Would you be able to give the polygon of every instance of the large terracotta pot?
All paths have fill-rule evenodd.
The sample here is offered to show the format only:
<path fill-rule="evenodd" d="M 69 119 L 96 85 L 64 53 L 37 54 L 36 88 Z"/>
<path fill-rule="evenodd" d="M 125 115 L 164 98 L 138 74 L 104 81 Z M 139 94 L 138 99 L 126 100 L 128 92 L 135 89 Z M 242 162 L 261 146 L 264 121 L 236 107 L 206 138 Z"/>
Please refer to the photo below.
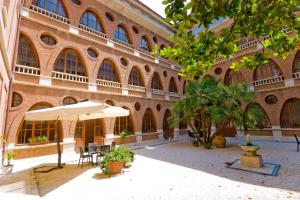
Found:
<path fill-rule="evenodd" d="M 119 174 L 124 166 L 124 162 L 123 161 L 117 162 L 111 162 L 113 161 L 109 162 L 108 167 L 108 169 L 111 174 Z"/>
<path fill-rule="evenodd" d="M 226 140 L 225 137 L 218 135 L 216 135 L 213 140 L 212 143 L 212 144 L 218 148 L 225 148 L 226 144 Z"/>

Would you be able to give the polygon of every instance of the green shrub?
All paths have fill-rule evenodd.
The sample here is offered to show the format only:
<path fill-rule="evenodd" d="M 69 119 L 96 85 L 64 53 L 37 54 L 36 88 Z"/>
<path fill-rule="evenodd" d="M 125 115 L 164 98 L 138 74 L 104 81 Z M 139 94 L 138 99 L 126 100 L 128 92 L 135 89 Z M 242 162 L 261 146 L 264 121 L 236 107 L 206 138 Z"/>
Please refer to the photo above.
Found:
<path fill-rule="evenodd" d="M 133 133 L 129 131 L 125 130 L 124 130 L 118 135 L 123 139 L 128 136 L 133 135 Z"/>
<path fill-rule="evenodd" d="M 47 142 L 48 141 L 48 137 L 46 136 L 38 136 L 32 139 L 33 138 L 30 138 L 29 141 L 30 144 L 40 142 Z"/>

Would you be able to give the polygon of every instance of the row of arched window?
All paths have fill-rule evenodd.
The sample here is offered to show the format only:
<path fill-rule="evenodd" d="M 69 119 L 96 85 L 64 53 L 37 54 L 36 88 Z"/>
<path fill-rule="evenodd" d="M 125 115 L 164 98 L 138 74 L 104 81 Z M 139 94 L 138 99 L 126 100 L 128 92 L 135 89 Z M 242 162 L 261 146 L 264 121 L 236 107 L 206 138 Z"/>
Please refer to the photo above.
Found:
<path fill-rule="evenodd" d="M 268 63 L 263 66 L 258 68 L 254 70 L 253 80 L 256 81 L 260 80 L 264 80 L 277 77 L 284 75 L 283 74 L 281 70 L 277 64 L 272 60 L 270 59 Z M 230 69 L 226 72 L 224 79 L 224 84 L 229 85 L 236 83 L 245 83 L 246 81 L 241 72 L 237 71 L 234 71 Z M 297 73 L 300 72 L 300 52 L 297 52 L 297 53 L 294 60 L 293 69 L 293 73 Z M 216 68 L 215 71 L 216 74 L 220 74 L 222 73 L 221 68 Z"/>
<path fill-rule="evenodd" d="M 47 137 L 49 142 L 55 142 L 57 139 L 55 133 L 55 128 L 58 131 L 62 131 L 62 127 L 60 123 L 58 126 L 55 126 L 54 121 L 27 121 L 23 120 L 19 128 L 17 136 L 17 144 L 26 144 L 30 143 L 30 139 L 32 139 L 36 137 L 43 136 Z M 115 121 L 114 128 L 114 134 L 119 135 L 122 131 L 126 131 L 130 132 L 134 135 L 134 126 L 133 121 L 131 115 L 124 117 L 117 117 Z M 142 121 L 142 133 L 153 133 L 157 131 L 157 128 L 153 112 L 150 108 L 147 108 L 144 114 Z M 94 132 L 94 136 L 104 137 L 104 123 L 101 119 L 92 120 L 93 128 Z M 74 135 L 75 138 L 82 138 L 84 134 L 84 122 L 77 122 Z M 35 110 L 52 107 L 47 103 L 41 102 L 43 103 L 38 103 L 34 105 L 29 109 L 30 111 Z M 66 105 L 76 103 L 76 98 L 68 97 L 63 100 L 63 104 Z M 165 115 L 171 112 L 166 109 Z M 127 110 L 129 108 L 123 107 Z"/>
<path fill-rule="evenodd" d="M 68 19 L 68 14 L 67 16 L 66 10 L 61 0 L 34 0 L 33 5 L 40 7 L 46 10 L 64 17 Z M 105 33 L 102 23 L 102 22 L 99 17 L 95 12 L 91 10 L 87 10 L 82 15 L 80 20 L 80 24 L 85 26 L 96 31 L 103 33 Z M 115 31 L 114 32 L 114 39 L 128 44 L 132 44 L 128 35 L 128 31 L 126 29 L 123 25 L 118 25 Z M 139 43 L 139 48 L 146 51 L 150 51 L 152 47 L 151 46 L 150 41 L 148 40 L 146 36 L 142 36 Z M 113 18 L 111 14 L 106 14 L 106 18 L 110 21 L 113 21 Z M 138 33 L 137 27 L 133 27 L 134 33 Z M 157 40 L 155 36 L 152 40 L 157 44 Z M 164 45 L 160 45 L 160 49 L 164 48 Z"/>
<path fill-rule="evenodd" d="M 71 74 L 81 76 L 87 76 L 87 73 L 81 57 L 78 52 L 73 49 L 69 48 L 63 50 L 59 55 L 54 64 L 53 70 L 59 72 Z M 19 48 L 18 51 L 17 64 L 32 67 L 39 68 L 39 63 L 37 55 L 35 50 L 33 46 L 27 37 L 22 34 L 20 36 Z M 104 59 L 98 71 L 97 79 L 105 80 L 110 81 L 116 82 L 120 82 L 120 78 L 115 65 L 112 61 L 108 59 Z M 132 85 L 140 86 L 145 87 L 145 84 L 143 80 L 142 75 L 138 67 L 134 66 L 131 71 L 129 77 L 128 83 Z M 151 84 L 152 89 L 163 90 L 163 85 L 159 75 L 156 71 L 155 73 L 154 71 L 152 79 Z M 171 76 L 169 87 L 169 92 L 178 93 L 178 88 L 175 79 Z M 126 62 L 125 58 L 122 64 L 126 65 L 127 60 Z"/>

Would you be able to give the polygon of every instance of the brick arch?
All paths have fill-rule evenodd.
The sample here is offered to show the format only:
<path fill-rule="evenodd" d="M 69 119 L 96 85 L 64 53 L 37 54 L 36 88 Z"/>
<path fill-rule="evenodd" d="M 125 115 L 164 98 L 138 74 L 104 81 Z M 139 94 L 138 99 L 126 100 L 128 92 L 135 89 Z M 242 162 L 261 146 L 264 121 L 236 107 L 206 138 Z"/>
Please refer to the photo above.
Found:
<path fill-rule="evenodd" d="M 119 25 L 118 23 L 114 29 L 113 33 L 113 35 L 118 27 L 122 27 L 125 31 L 127 35 L 128 39 L 128 43 L 132 45 L 134 45 L 133 43 L 134 39 L 133 41 L 133 35 L 130 29 L 131 28 L 127 28 L 129 27 L 123 23 L 119 23 Z M 114 34 L 113 37 L 114 39 Z"/>
<path fill-rule="evenodd" d="M 119 106 L 125 109 L 129 110 L 130 113 L 127 119 L 129 121 L 126 123 L 130 123 L 131 125 L 131 130 L 127 130 L 129 131 L 133 131 L 132 132 L 134 135 L 136 124 L 135 126 L 134 121 L 132 115 L 132 110 L 126 106 Z M 117 118 L 119 117 L 115 117 L 113 121 L 114 126 L 113 129 L 114 131 L 113 132 L 115 133 L 115 128 L 117 121 L 118 123 Z M 127 117 L 120 117 L 124 119 L 125 118 Z"/>
<path fill-rule="evenodd" d="M 30 45 L 35 55 L 37 62 L 37 67 L 40 68 L 41 68 L 40 65 L 40 60 L 38 52 L 37 53 L 36 48 L 34 43 L 33 41 L 35 40 L 33 40 L 25 33 L 21 31 L 19 36 L 18 51 L 19 52 L 20 45 L 20 41 L 21 37 L 24 37 Z M 19 55 L 17 55 L 17 61 L 18 63 L 18 59 Z"/>
<path fill-rule="evenodd" d="M 80 53 L 81 52 L 76 49 L 78 48 L 72 47 L 66 47 L 61 51 L 60 52 L 56 58 L 54 63 L 53 64 L 52 71 L 55 71 L 55 66 L 58 61 L 58 60 L 62 54 L 66 52 L 68 50 L 74 51 L 78 57 L 79 61 L 81 62 L 82 68 L 83 69 L 85 74 L 84 76 L 88 77 L 89 75 L 87 65 L 84 59 L 84 56 Z"/>
<path fill-rule="evenodd" d="M 293 60 L 292 71 L 293 73 L 300 72 L 300 51 L 298 50 L 295 55 L 294 59 Z"/>
<path fill-rule="evenodd" d="M 274 72 L 272 72 L 274 76 L 274 73 L 278 73 L 278 75 L 282 75 L 283 77 L 283 74 L 282 69 L 281 69 L 279 64 L 273 59 L 269 59 L 269 60 L 268 64 L 265 64 L 264 66 L 257 68 L 253 71 L 253 81 L 260 80 L 262 79 L 258 79 L 257 75 L 258 71 L 257 70 L 261 69 L 267 66 L 268 65 L 274 64 L 275 69 L 279 70 L 276 72 L 272 71 Z M 274 77 L 273 75 L 272 77 Z"/>
<path fill-rule="evenodd" d="M 143 38 L 146 40 L 148 47 L 148 51 L 151 51 L 153 47 L 153 45 L 151 41 L 151 40 L 148 35 L 145 34 L 141 36 L 139 40 L 139 49 L 140 47 L 140 43 Z"/>
<path fill-rule="evenodd" d="M 62 0 L 57 0 L 57 2 L 60 2 L 64 11 L 65 15 L 64 17 L 69 18 L 69 13 L 66 6 L 65 5 L 64 1 Z M 41 7 L 39 5 L 41 1 L 47 1 L 45 0 L 33 0 L 32 3 L 33 5 Z M 51 12 L 51 11 L 45 8 L 42 9 L 45 9 Z M 57 14 L 59 13 L 54 13 Z"/>
<path fill-rule="evenodd" d="M 120 77 L 120 72 L 117 66 L 118 66 L 114 59 L 111 58 L 111 57 L 108 57 L 104 58 L 101 62 L 99 68 L 98 66 L 97 74 L 96 78 L 99 79 L 99 76 L 100 70 L 104 62 L 107 61 L 112 63 L 113 70 L 115 71 L 116 75 L 116 79 L 117 81 L 115 82 L 119 82 L 122 83 L 121 76 Z"/>
<path fill-rule="evenodd" d="M 247 105 L 245 109 L 245 113 L 247 112 L 250 106 L 257 106 L 258 109 L 262 109 L 261 110 L 265 118 L 259 121 L 263 123 L 260 125 L 264 125 L 266 126 L 261 128 L 271 128 L 272 126 L 271 121 L 269 117 L 269 116 L 266 111 L 259 103 L 255 102 L 256 103 L 251 103 Z M 266 124 L 263 124 L 264 123 Z"/>
<path fill-rule="evenodd" d="M 130 72 L 126 80 L 127 80 L 128 85 L 133 71 L 134 69 L 137 70 L 138 73 L 142 84 L 140 86 L 146 87 L 145 78 L 143 73 L 139 67 L 137 66 L 132 66 L 132 69 L 131 67 Z"/>
<path fill-rule="evenodd" d="M 147 107 L 144 112 L 142 120 L 142 128 L 141 126 L 142 133 L 146 133 L 150 130 L 146 130 L 150 127 L 148 126 L 146 126 L 146 114 L 151 114 L 152 118 L 151 125 L 153 125 L 153 127 L 155 130 L 156 133 L 158 126 L 157 119 L 152 109 L 148 107 Z"/>
<path fill-rule="evenodd" d="M 284 103 L 281 109 L 280 116 L 280 124 L 282 128 L 299 128 L 300 126 L 300 119 L 299 115 L 300 107 L 300 99 L 298 98 L 288 98 Z"/>
<path fill-rule="evenodd" d="M 85 11 L 83 12 L 82 13 L 79 20 L 79 24 L 81 24 L 81 20 L 84 14 L 89 11 L 95 14 L 96 17 L 100 24 L 102 31 L 102 32 L 106 34 L 107 33 L 107 29 L 105 21 L 98 11 L 97 9 L 96 11 L 96 9 L 92 7 L 89 7 L 83 10 Z"/>
<path fill-rule="evenodd" d="M 245 79 L 243 75 L 240 71 L 233 71 L 232 69 L 228 69 L 225 74 L 224 80 L 224 84 L 226 85 L 230 85 L 234 83 L 244 83 L 245 81 Z"/>
<path fill-rule="evenodd" d="M 173 82 L 175 86 L 175 92 L 178 93 L 179 91 L 178 84 L 174 77 L 172 76 L 171 75 L 168 85 L 168 92 L 170 92 L 171 81 L 173 81 Z"/>
<path fill-rule="evenodd" d="M 151 80 L 149 86 L 150 84 L 150 88 L 152 88 L 153 78 L 155 78 L 155 76 L 157 76 L 159 81 L 159 84 L 161 88 L 161 90 L 164 90 L 164 86 L 162 81 L 161 78 L 160 74 L 156 71 L 154 72 L 153 73 L 151 77 Z"/>
<path fill-rule="evenodd" d="M 170 127 L 170 125 L 168 121 L 168 119 L 171 115 L 171 113 L 170 109 L 167 108 L 164 113 L 163 120 L 163 126 L 164 138 L 166 139 L 173 138 L 174 136 L 174 128 Z"/>

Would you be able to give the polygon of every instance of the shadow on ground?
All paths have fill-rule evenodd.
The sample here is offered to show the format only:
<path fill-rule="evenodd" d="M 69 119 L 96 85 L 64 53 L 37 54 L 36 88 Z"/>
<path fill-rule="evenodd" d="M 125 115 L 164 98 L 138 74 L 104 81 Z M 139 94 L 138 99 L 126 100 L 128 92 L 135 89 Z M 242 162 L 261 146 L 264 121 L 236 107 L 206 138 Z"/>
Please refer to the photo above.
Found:
<path fill-rule="evenodd" d="M 166 162 L 197 170 L 217 176 L 240 182 L 274 188 L 286 189 L 300 192 L 300 186 L 299 182 L 300 178 L 300 154 L 295 151 L 295 143 L 264 142 L 254 142 L 261 145 L 261 149 L 259 151 L 265 161 L 269 161 L 280 164 L 281 168 L 277 177 L 268 176 L 226 168 L 224 163 L 233 161 L 239 157 L 242 151 L 238 145 L 239 141 L 236 139 L 229 139 L 229 143 L 225 149 L 212 149 L 208 150 L 201 147 L 193 147 L 191 143 L 187 141 L 139 149 L 135 151 L 137 155 L 139 155 Z"/>

